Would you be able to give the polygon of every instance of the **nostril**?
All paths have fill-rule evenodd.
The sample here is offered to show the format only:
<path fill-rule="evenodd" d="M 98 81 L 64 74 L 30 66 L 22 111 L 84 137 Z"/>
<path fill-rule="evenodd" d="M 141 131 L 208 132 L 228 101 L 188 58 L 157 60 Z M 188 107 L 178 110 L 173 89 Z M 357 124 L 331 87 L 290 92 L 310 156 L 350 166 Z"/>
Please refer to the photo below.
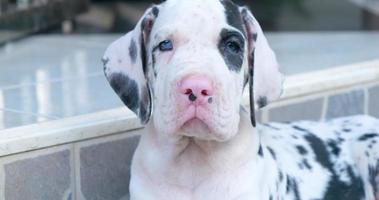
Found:
<path fill-rule="evenodd" d="M 189 95 L 193 93 L 191 89 L 186 89 L 184 94 Z"/>
<path fill-rule="evenodd" d="M 202 90 L 201 93 L 203 96 L 208 96 L 209 95 L 208 90 Z"/>
<path fill-rule="evenodd" d="M 203 102 L 207 102 L 205 101 L 209 99 L 207 98 L 213 95 L 213 84 L 211 79 L 207 77 L 203 76 L 197 76 L 191 75 L 193 76 L 187 76 L 182 79 L 177 83 L 178 91 L 178 92 L 181 96 L 181 98 L 184 97 L 191 102 L 196 102 L 194 101 Z"/>

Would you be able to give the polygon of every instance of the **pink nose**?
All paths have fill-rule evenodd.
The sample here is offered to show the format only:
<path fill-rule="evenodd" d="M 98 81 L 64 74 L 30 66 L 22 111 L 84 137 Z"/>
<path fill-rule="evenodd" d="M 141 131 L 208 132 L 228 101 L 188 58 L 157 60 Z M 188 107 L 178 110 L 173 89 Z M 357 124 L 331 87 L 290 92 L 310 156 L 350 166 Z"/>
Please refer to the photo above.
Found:
<path fill-rule="evenodd" d="M 187 99 L 191 102 L 199 102 L 197 103 L 211 102 L 212 100 L 211 98 L 213 94 L 213 86 L 212 82 L 209 78 L 202 76 L 197 76 L 193 75 L 195 76 L 190 76 L 186 77 L 180 81 L 179 85 L 179 90 L 181 94 L 185 95 Z"/>

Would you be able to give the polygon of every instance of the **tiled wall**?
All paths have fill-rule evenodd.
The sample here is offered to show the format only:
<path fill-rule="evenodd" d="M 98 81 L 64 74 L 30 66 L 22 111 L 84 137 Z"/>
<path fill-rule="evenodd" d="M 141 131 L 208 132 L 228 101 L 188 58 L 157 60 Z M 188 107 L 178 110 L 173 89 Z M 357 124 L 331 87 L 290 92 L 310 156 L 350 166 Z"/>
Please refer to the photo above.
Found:
<path fill-rule="evenodd" d="M 307 97 L 290 100 L 285 103 L 279 103 L 261 111 L 263 117 L 260 120 L 265 123 L 270 121 L 279 122 L 283 122 L 301 120 L 324 120 L 347 116 L 364 114 L 379 118 L 379 85 L 372 85 L 370 86 L 365 86 L 352 88 L 347 90 L 343 90 L 335 93 L 315 95 L 311 97 Z"/>
<path fill-rule="evenodd" d="M 75 199 L 104 200 L 127 200 L 130 175 L 130 165 L 133 154 L 138 142 L 140 130 L 86 141 L 74 143 L 56 147 L 0 158 L 0 199 L 14 200 L 29 199 L 37 200 L 60 199 L 68 200 Z M 349 115 L 368 114 L 379 118 L 379 85 L 374 86 L 355 88 L 328 95 L 322 95 L 287 101 L 273 106 L 260 112 L 261 121 L 288 121 L 308 119 L 317 120 Z"/>
<path fill-rule="evenodd" d="M 79 199 L 98 200 L 127 200 L 130 175 L 130 165 L 134 151 L 138 143 L 140 130 L 138 130 L 112 136 L 55 147 L 6 157 L 0 158 L 0 199 L 13 200 L 56 200 L 60 199 L 67 200 Z"/>

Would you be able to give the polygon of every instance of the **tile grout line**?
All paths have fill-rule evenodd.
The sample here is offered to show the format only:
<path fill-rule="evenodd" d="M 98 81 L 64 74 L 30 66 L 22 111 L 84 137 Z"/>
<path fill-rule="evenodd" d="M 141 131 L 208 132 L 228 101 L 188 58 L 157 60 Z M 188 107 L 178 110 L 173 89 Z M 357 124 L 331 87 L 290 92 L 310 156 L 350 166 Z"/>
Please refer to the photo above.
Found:
<path fill-rule="evenodd" d="M 364 94 L 364 113 L 365 115 L 369 115 L 369 111 L 370 95 L 368 87 L 364 87 L 366 88 L 363 88 Z"/>
<path fill-rule="evenodd" d="M 40 117 L 53 120 L 61 119 L 60 117 L 56 116 L 45 115 L 36 113 L 31 113 L 17 110 L 13 109 L 4 108 L 0 108 L 0 111 L 11 112 L 19 114 L 32 115 L 30 116 Z"/>
<path fill-rule="evenodd" d="M 322 111 L 321 113 L 320 120 L 326 120 L 327 114 L 327 112 L 329 107 L 328 103 L 329 105 L 329 95 L 325 95 L 327 96 L 324 96 L 323 103 Z"/>
<path fill-rule="evenodd" d="M 85 198 L 81 192 L 81 177 L 80 166 L 81 168 L 80 153 L 81 147 L 80 143 L 77 142 L 73 144 L 74 154 L 74 170 L 75 178 L 74 176 L 75 188 L 75 192 L 73 196 L 74 198 L 72 199 L 76 200 L 80 200 Z"/>
<path fill-rule="evenodd" d="M 0 160 L 0 199 L 5 199 L 5 167 L 3 161 Z"/>
<path fill-rule="evenodd" d="M 52 83 L 56 83 L 73 80 L 77 80 L 85 78 L 88 78 L 99 77 L 103 75 L 103 72 L 97 72 L 95 73 L 89 73 L 88 75 L 84 76 L 80 76 L 69 78 L 59 78 L 47 80 L 34 82 L 33 83 L 29 83 L 17 85 L 10 86 L 4 87 L 0 87 L 0 90 L 8 90 L 17 89 L 22 87 L 26 87 L 33 86 L 40 84 Z"/>
<path fill-rule="evenodd" d="M 77 172 L 76 174 L 76 147 L 75 143 L 73 143 L 71 149 L 71 167 L 72 172 L 71 173 L 71 182 L 72 188 L 71 195 L 71 199 L 76 200 L 77 198 L 77 194 L 76 196 L 77 191 L 76 176 Z"/>

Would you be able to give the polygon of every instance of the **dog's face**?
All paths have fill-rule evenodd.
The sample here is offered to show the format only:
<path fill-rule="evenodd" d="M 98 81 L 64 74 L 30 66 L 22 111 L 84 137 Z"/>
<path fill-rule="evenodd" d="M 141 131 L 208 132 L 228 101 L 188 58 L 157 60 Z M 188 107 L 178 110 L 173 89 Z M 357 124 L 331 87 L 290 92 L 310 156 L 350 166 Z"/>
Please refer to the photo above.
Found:
<path fill-rule="evenodd" d="M 160 5 L 154 6 L 148 10 L 137 25 L 135 29 L 112 44 L 103 57 L 105 73 L 111 85 L 127 106 L 138 115 L 143 123 L 153 123 L 156 130 L 162 134 L 194 137 L 204 140 L 226 141 L 237 133 L 239 122 L 240 102 L 245 85 L 250 79 L 251 94 L 257 101 L 258 106 L 265 106 L 268 101 L 272 101 L 280 95 L 282 78 L 279 72 L 274 53 L 270 49 L 259 25 L 248 10 L 237 6 L 228 0 L 193 0 L 189 1 L 169 0 Z"/>

